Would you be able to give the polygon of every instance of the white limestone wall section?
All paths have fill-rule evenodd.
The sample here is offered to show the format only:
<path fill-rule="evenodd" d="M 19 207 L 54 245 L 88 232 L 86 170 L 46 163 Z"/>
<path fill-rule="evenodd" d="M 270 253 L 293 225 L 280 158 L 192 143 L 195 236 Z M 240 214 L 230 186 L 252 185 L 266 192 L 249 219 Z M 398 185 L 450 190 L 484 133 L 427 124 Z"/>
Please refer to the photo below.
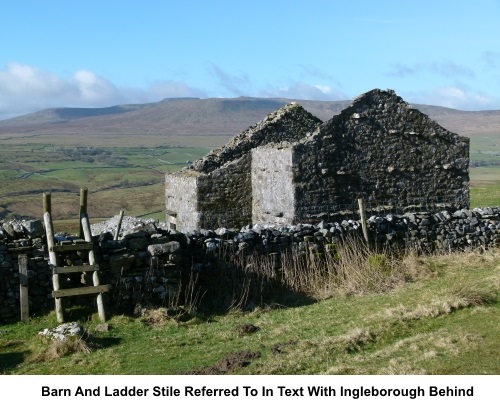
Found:
<path fill-rule="evenodd" d="M 252 151 L 251 175 L 252 189 L 252 223 L 272 223 L 283 224 L 292 223 L 295 215 L 295 203 L 292 164 L 292 147 L 278 147 L 271 145 L 257 148 Z"/>
<path fill-rule="evenodd" d="M 188 176 L 185 175 L 181 176 L 177 174 L 167 174 L 165 183 L 166 189 L 166 203 L 167 219 L 170 229 L 174 228 L 173 224 L 175 224 L 175 229 L 182 232 L 198 229 L 199 225 L 198 199 L 197 174 L 194 173 Z"/>

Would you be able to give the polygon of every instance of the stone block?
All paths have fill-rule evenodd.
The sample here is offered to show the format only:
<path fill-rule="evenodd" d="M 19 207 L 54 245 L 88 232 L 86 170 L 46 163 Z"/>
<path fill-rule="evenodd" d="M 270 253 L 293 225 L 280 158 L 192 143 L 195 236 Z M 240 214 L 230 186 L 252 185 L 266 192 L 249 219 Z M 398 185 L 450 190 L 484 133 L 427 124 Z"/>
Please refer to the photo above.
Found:
<path fill-rule="evenodd" d="M 109 259 L 110 269 L 111 272 L 120 274 L 120 273 L 129 271 L 134 263 L 135 261 L 135 256 L 130 253 L 124 253 L 126 254 L 111 255 Z"/>
<path fill-rule="evenodd" d="M 179 250 L 181 247 L 180 243 L 176 241 L 171 241 L 173 242 L 169 242 L 162 244 L 149 245 L 147 249 L 151 256 L 159 256 L 170 253 L 173 253 Z"/>

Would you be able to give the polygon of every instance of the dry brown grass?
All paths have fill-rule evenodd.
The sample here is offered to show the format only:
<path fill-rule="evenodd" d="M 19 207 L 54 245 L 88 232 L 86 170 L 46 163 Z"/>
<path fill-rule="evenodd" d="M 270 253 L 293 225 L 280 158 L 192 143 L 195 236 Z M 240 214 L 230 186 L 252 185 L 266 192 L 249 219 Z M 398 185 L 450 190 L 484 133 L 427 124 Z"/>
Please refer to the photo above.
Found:
<path fill-rule="evenodd" d="M 365 328 L 357 328 L 344 335 L 339 337 L 338 342 L 344 347 L 346 352 L 352 353 L 358 351 L 366 345 L 372 343 L 376 340 L 376 334 L 370 330 Z"/>
<path fill-rule="evenodd" d="M 414 308 L 408 308 L 401 304 L 395 308 L 391 308 L 386 311 L 386 315 L 391 318 L 396 318 L 402 321 L 415 321 L 427 318 L 433 318 L 448 314 L 464 308 L 483 306 L 496 302 L 496 293 L 492 290 L 487 290 L 474 285 L 466 284 L 459 284 L 450 291 L 443 291 L 440 297 L 424 304 L 420 304 Z"/>
<path fill-rule="evenodd" d="M 92 350 L 85 340 L 79 337 L 68 337 L 64 340 L 48 340 L 48 347 L 40 353 L 34 357 L 33 363 L 49 361 L 61 358 L 68 355 L 78 353 L 89 354 Z"/>
<path fill-rule="evenodd" d="M 313 243 L 306 244 L 306 250 L 299 250 L 296 246 L 277 254 L 268 255 L 257 253 L 247 256 L 234 254 L 221 257 L 217 271 L 213 273 L 210 289 L 207 293 L 207 299 L 216 300 L 222 297 L 232 297 L 225 307 L 235 309 L 244 309 L 251 303 L 259 305 L 269 304 L 275 298 L 288 295 L 298 295 L 316 300 L 322 300 L 334 296 L 347 296 L 386 292 L 410 282 L 431 277 L 437 273 L 430 264 L 429 258 L 420 256 L 414 252 L 375 248 L 365 243 L 362 239 L 351 237 L 341 243 L 326 245 L 324 249 Z"/>
<path fill-rule="evenodd" d="M 361 239 L 353 237 L 325 251 L 323 256 L 311 255 L 309 260 L 298 265 L 298 261 L 294 258 L 286 263 L 291 266 L 284 268 L 284 272 L 290 280 L 289 284 L 294 285 L 296 289 L 306 292 L 315 298 L 322 299 L 335 295 L 360 295 L 368 293 L 386 292 L 404 284 L 408 281 L 413 281 L 431 277 L 434 273 L 428 264 L 427 260 L 411 251 L 405 252 L 387 249 L 377 249 L 368 245 Z"/>

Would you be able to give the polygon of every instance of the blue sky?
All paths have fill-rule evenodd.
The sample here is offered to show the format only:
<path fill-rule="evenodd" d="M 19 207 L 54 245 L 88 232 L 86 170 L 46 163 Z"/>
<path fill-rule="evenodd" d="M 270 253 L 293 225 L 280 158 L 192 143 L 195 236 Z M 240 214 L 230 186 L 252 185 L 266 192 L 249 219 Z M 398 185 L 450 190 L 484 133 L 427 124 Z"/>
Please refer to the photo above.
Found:
<path fill-rule="evenodd" d="M 1 3 L 0 46 L 0 120 L 50 107 L 99 107 L 127 103 L 155 102 L 168 97 L 237 97 L 242 96 L 329 100 L 349 99 L 374 88 L 393 89 L 408 102 L 439 105 L 466 110 L 500 109 L 500 0 L 421 0 L 417 1 L 389 0 L 228 1 L 76 0 L 17 1 Z"/>

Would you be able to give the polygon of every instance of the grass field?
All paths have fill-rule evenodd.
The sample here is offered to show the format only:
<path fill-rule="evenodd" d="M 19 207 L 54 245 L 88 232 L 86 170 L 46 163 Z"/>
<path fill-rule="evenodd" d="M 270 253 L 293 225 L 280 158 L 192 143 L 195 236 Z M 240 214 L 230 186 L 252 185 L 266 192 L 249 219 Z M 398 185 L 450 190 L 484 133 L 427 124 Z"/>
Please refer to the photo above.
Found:
<path fill-rule="evenodd" d="M 53 215 L 56 220 L 69 220 L 78 215 L 79 191 L 81 187 L 87 187 L 89 191 L 89 213 L 92 218 L 109 218 L 124 209 L 128 215 L 138 216 L 151 214 L 153 217 L 164 210 L 164 195 L 163 186 L 165 173 L 176 171 L 207 153 L 210 148 L 199 146 L 178 146 L 160 145 L 149 147 L 136 145 L 119 147 L 110 145 L 99 147 L 86 147 L 67 144 L 68 140 L 59 143 L 4 143 L 0 152 L 0 216 L 8 218 L 25 216 L 37 218 L 42 215 L 42 193 L 53 192 Z M 126 143 L 133 145 L 129 139 Z"/>
<path fill-rule="evenodd" d="M 471 179 L 471 206 L 475 207 L 482 206 L 500 206 L 500 135 L 494 135 L 490 134 L 484 135 L 478 134 L 471 137 L 470 155 L 471 161 L 470 175 Z"/>
<path fill-rule="evenodd" d="M 139 317 L 115 314 L 109 319 L 109 332 L 97 332 L 98 316 L 79 307 L 70 311 L 68 319 L 81 322 L 88 334 L 85 339 L 64 343 L 52 343 L 38 336 L 38 332 L 57 325 L 54 313 L 33 318 L 27 323 L 16 322 L 0 326 L 0 374 L 123 374 L 128 375 L 205 374 L 261 374 L 265 375 L 328 374 L 362 375 L 385 374 L 500 375 L 500 346 L 498 340 L 500 333 L 500 277 L 499 268 L 500 251 L 494 250 L 484 253 L 463 253 L 443 256 L 421 257 L 407 257 L 396 272 L 410 269 L 413 279 L 388 291 L 359 294 L 339 291 L 311 304 L 282 306 L 269 303 L 250 312 L 232 311 L 221 316 L 194 312 L 191 320 L 183 321 L 165 318 L 160 311 L 152 310 Z"/>

